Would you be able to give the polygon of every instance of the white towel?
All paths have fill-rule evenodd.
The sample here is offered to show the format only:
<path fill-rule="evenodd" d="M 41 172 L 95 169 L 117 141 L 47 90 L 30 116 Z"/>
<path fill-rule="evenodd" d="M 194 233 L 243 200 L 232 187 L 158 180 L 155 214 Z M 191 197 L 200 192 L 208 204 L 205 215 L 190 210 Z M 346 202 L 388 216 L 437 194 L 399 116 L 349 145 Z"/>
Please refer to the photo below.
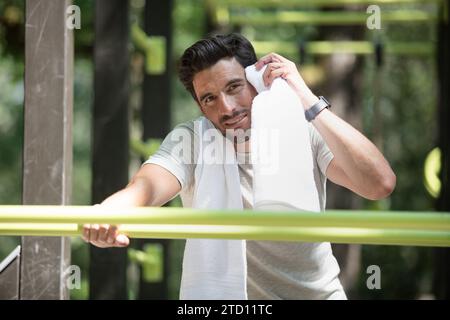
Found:
<path fill-rule="evenodd" d="M 304 109 L 299 98 L 284 79 L 276 78 L 270 88 L 265 87 L 261 77 L 265 69 L 255 71 L 254 65 L 246 68 L 246 77 L 259 93 L 252 103 L 252 134 L 251 149 L 254 174 L 253 186 L 254 198 L 254 209 L 265 210 L 291 210 L 320 211 L 320 203 L 317 189 L 314 179 L 314 166 L 309 134 L 308 125 L 304 115 Z M 338 264 L 332 253 L 331 246 L 327 241 L 322 243 L 301 243 L 298 247 L 305 259 L 297 267 L 303 272 L 302 279 L 303 285 L 310 290 L 318 290 L 309 297 L 313 299 L 347 299 L 338 277 L 339 269 Z M 278 137 L 274 141 L 279 144 L 274 147 L 272 139 L 269 144 L 265 136 L 260 133 L 264 130 L 270 130 L 269 135 Z"/>
<path fill-rule="evenodd" d="M 253 188 L 254 196 L 254 209 L 266 209 L 320 211 L 319 197 L 313 174 L 313 161 L 308 126 L 304 113 L 304 109 L 299 98 L 284 79 L 276 78 L 270 88 L 265 87 L 262 76 L 266 66 L 257 72 L 253 64 L 245 69 L 247 79 L 259 93 L 253 101 L 252 110 L 252 133 L 251 150 L 254 174 Z M 269 139 L 274 136 L 277 139 Z"/>
<path fill-rule="evenodd" d="M 255 209 L 298 209 L 320 211 L 318 196 L 313 176 L 313 166 L 309 134 L 303 112 L 303 108 L 295 94 L 284 80 L 276 78 L 270 89 L 263 88 L 262 79 L 262 70 L 257 73 L 253 66 L 246 68 L 247 78 L 260 93 L 253 101 L 252 110 L 252 136 L 251 147 L 254 172 L 254 191 Z M 180 299 L 247 299 L 246 279 L 247 273 L 245 240 L 238 240 L 188 239 L 185 247 L 180 294 Z M 208 119 L 204 118 L 197 130 L 200 144 L 199 155 L 195 171 L 195 187 L 192 207 L 200 209 L 243 209 L 238 168 L 233 144 L 220 133 Z M 271 139 L 276 147 L 276 152 L 267 149 L 267 140 L 261 138 L 266 133 L 270 135 L 275 132 L 276 139 Z M 216 154 L 214 158 L 218 163 L 210 163 L 211 158 L 206 161 L 204 157 L 210 155 L 211 144 L 215 145 Z M 266 155 L 267 150 L 272 157 Z M 210 139 L 213 134 L 215 139 Z"/>
<path fill-rule="evenodd" d="M 180 292 L 180 299 L 186 300 L 197 299 L 207 300 L 211 299 L 215 300 L 234 299 L 240 300 L 247 299 L 246 278 L 246 255 L 245 240 L 187 239 L 183 262 L 183 268 Z M 208 119 L 204 118 L 196 129 L 199 135 L 199 156 L 195 171 L 195 187 L 192 207 L 199 209 L 227 209 L 242 210 L 243 206 L 238 169 L 233 144 L 220 133 Z M 213 157 L 206 159 L 211 153 L 212 148 L 217 152 Z M 225 149 L 225 154 L 221 151 Z M 216 163 L 211 163 L 213 159 Z"/>

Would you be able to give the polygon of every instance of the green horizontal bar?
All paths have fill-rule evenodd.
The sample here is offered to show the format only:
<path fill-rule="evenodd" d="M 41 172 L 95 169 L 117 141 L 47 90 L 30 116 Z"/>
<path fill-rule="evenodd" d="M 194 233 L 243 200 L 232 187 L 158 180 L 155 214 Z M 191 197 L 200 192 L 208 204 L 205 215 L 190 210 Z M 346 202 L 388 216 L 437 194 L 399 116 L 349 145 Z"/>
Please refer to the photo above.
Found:
<path fill-rule="evenodd" d="M 100 206 L 0 206 L 0 223 L 62 223 L 85 224 L 91 223 L 106 224 L 173 224 L 182 225 L 186 224 L 205 225 L 238 225 L 261 226 L 330 227 L 363 228 L 384 228 L 450 231 L 450 214 L 431 212 L 388 212 L 356 210 L 350 211 L 331 210 L 323 212 L 283 211 L 274 212 L 250 210 L 235 211 L 225 210 L 200 210 L 188 208 L 179 208 L 159 207 L 121 208 Z"/>
<path fill-rule="evenodd" d="M 249 226 L 188 225 L 122 225 L 119 231 L 133 238 L 182 239 L 198 238 L 203 239 L 236 239 L 282 241 L 349 243 L 393 245 L 424 246 L 446 247 L 450 246 L 450 233 L 442 231 L 416 230 L 378 229 L 348 228 L 325 228 L 303 227 Z M 34 224 L 0 223 L 0 235 L 19 236 L 81 236 L 81 227 L 75 224 Z"/>
<path fill-rule="evenodd" d="M 332 11 L 323 12 L 303 11 L 305 12 L 282 11 L 271 13 L 245 14 L 231 14 L 229 18 L 229 23 L 233 25 L 260 26 L 270 26 L 278 24 L 303 25 L 345 25 L 366 24 L 367 20 L 370 15 L 364 12 L 344 11 L 330 12 Z M 381 15 L 381 23 L 401 23 L 424 22 L 433 22 L 437 20 L 437 15 L 419 10 L 412 10 L 383 11 Z"/>
<path fill-rule="evenodd" d="M 362 55 L 369 55 L 374 54 L 374 43 L 367 41 L 310 41 L 305 43 L 305 52 L 309 55 L 324 55 L 342 53 Z M 386 54 L 395 55 L 407 55 L 428 56 L 434 53 L 435 49 L 435 44 L 428 42 L 392 42 L 383 44 Z M 300 53 L 299 44 L 283 41 L 251 41 L 254 47 L 257 55 L 264 55 L 270 52 L 277 52 L 292 57 L 298 58 Z"/>
<path fill-rule="evenodd" d="M 287 8 L 316 7 L 323 7 L 353 5 L 392 5 L 415 4 L 440 4 L 444 0 L 243 0 L 215 0 L 210 2 L 213 4 L 227 6 L 249 7 L 254 8 L 260 8 L 283 7 Z"/>

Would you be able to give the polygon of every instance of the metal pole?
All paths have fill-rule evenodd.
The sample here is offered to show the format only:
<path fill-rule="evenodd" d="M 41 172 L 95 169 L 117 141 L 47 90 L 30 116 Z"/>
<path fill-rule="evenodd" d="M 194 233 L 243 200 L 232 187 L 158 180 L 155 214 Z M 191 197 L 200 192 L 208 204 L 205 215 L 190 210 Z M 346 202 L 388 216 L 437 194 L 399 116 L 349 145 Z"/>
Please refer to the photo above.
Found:
<path fill-rule="evenodd" d="M 143 91 L 142 119 L 143 129 L 143 141 L 152 138 L 162 139 L 169 133 L 171 125 L 171 80 L 173 67 L 172 66 L 172 16 L 173 0 L 157 1 L 147 0 L 145 6 L 145 31 L 148 36 L 153 37 L 162 37 L 165 41 L 165 62 L 164 71 L 157 74 L 149 74 L 147 71 L 144 76 Z M 139 283 L 139 299 L 167 299 L 169 294 L 168 282 L 170 241 L 165 239 L 159 240 L 155 239 L 151 240 L 146 239 L 138 241 L 137 245 L 139 249 L 143 250 L 145 246 L 156 246 L 161 248 L 163 257 L 161 261 L 163 264 L 163 275 L 160 281 L 155 281 L 151 282 L 145 281 L 141 267 Z"/>
<path fill-rule="evenodd" d="M 93 176 L 92 195 L 94 203 L 100 203 L 108 196 L 126 186 L 128 182 L 129 150 L 129 118 L 128 114 L 129 82 L 129 55 L 128 48 L 129 38 L 128 1 L 122 0 L 96 0 L 95 37 L 94 57 L 95 61 L 94 92 L 95 90 L 93 117 L 93 160 L 92 164 Z M 91 246 L 90 255 L 90 299 L 127 299 L 128 295 L 126 285 L 127 251 L 126 248 L 102 249 Z"/>
<path fill-rule="evenodd" d="M 66 9 L 72 2 L 68 0 L 50 0 L 46 1 L 26 0 L 25 40 L 25 105 L 24 128 L 23 179 L 23 204 L 42 204 L 65 205 L 69 204 L 71 196 L 72 148 L 73 66 L 73 32 L 66 27 Z M 69 292 L 65 285 L 64 273 L 70 263 L 70 239 L 66 237 L 49 238 L 45 237 L 22 237 L 22 243 L 20 299 L 69 299 Z"/>

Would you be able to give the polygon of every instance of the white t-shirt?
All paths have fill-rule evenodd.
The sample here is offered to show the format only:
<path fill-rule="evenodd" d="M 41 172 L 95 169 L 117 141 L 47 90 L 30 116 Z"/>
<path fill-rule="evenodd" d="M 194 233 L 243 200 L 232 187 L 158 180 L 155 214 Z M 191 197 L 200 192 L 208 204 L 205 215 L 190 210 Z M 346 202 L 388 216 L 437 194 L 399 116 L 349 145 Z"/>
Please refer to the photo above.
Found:
<path fill-rule="evenodd" d="M 311 243 L 275 241 L 247 241 L 247 291 L 249 299 L 346 299 L 345 294 L 338 279 L 339 267 L 331 251 L 331 245 L 327 243 Z M 176 126 L 164 140 L 158 151 L 145 162 L 159 165 L 173 174 L 179 180 L 181 187 L 180 196 L 184 207 L 191 207 L 195 183 L 195 161 L 198 157 L 199 148 L 197 148 L 195 142 L 197 138 L 194 129 L 194 123 L 202 118 L 189 121 Z M 316 129 L 310 123 L 309 128 L 314 166 L 314 177 L 318 192 L 321 210 L 325 210 L 326 196 L 326 170 L 333 157 L 333 155 Z M 244 209 L 253 209 L 253 172 L 249 153 L 236 153 L 238 165 Z M 183 141 L 190 141 L 190 146 L 182 146 L 191 152 L 189 156 L 180 156 L 173 148 L 179 148 L 180 137 L 191 134 L 191 138 Z"/>

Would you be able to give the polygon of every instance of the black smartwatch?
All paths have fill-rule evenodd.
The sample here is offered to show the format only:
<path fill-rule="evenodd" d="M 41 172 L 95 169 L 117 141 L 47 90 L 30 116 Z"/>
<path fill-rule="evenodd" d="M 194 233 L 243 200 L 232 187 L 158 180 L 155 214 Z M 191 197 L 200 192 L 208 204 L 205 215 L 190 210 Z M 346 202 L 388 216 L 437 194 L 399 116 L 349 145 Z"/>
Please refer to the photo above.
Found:
<path fill-rule="evenodd" d="M 323 96 L 319 96 L 319 101 L 315 103 L 315 104 L 305 111 L 305 116 L 306 120 L 310 122 L 310 121 L 314 120 L 319 113 L 326 108 L 330 108 L 332 106 L 331 105 Z"/>

